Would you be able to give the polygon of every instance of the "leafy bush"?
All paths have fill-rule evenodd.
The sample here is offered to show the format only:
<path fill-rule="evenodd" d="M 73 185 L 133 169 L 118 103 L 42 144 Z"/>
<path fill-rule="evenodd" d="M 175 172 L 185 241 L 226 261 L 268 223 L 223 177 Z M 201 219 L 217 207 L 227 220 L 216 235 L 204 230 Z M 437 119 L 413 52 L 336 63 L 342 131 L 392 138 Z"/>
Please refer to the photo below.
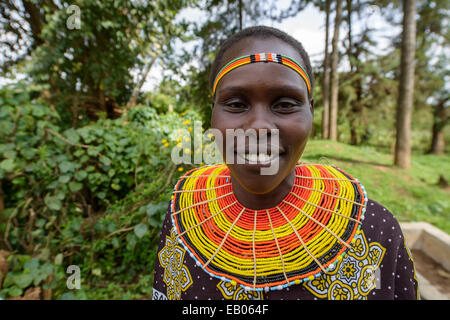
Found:
<path fill-rule="evenodd" d="M 35 287 L 42 286 L 43 290 L 50 290 L 56 287 L 59 281 L 60 281 L 64 278 L 64 274 L 59 266 L 47 261 L 41 262 L 42 259 L 36 258 L 32 258 L 28 255 L 22 255 L 18 254 L 16 255 L 11 255 L 9 259 L 8 259 L 11 265 L 10 270 L 7 274 L 3 282 L 3 288 L 0 292 L 3 296 L 10 296 L 14 297 L 22 295 L 25 289 L 31 286 Z"/>
<path fill-rule="evenodd" d="M 3 88 L 0 92 L 0 175 L 2 192 L 0 218 L 1 247 L 12 253 L 8 259 L 22 261 L 13 265 L 4 281 L 3 288 L 0 294 L 4 298 L 21 295 L 26 286 L 40 286 L 44 275 L 59 280 L 51 284 L 54 298 L 136 298 L 150 294 L 156 247 L 160 229 L 168 204 L 171 189 L 186 165 L 176 166 L 170 159 L 171 148 L 181 141 L 178 133 L 181 127 L 188 129 L 190 122 L 201 118 L 192 110 L 182 116 L 177 113 L 159 114 L 151 107 L 139 106 L 116 120 L 105 119 L 77 129 L 60 130 L 59 115 L 52 107 L 32 98 L 33 92 Z M 68 265 L 78 265 L 81 269 L 81 290 L 69 294 L 62 276 Z M 112 286 L 123 290 L 102 290 Z"/>

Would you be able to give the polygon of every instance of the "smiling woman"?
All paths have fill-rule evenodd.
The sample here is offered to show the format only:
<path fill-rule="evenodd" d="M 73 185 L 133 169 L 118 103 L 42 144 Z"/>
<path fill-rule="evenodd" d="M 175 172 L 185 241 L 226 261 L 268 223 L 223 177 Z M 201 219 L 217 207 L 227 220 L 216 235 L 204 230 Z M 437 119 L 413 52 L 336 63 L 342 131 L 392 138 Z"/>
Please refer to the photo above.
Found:
<path fill-rule="evenodd" d="M 299 163 L 312 128 L 314 105 L 312 96 L 313 76 L 308 56 L 301 44 L 285 33 L 269 27 L 253 27 L 241 31 L 226 41 L 219 50 L 212 68 L 210 86 L 212 93 L 212 126 L 225 142 L 218 146 L 226 164 L 206 166 L 188 171 L 176 184 L 162 230 L 158 253 L 153 295 L 155 299 L 417 299 L 417 286 L 412 259 L 406 246 L 398 222 L 384 207 L 369 199 L 363 186 L 349 174 L 333 166 Z M 268 173 L 262 169 L 276 168 Z"/>
<path fill-rule="evenodd" d="M 238 67 L 224 75 L 218 84 L 214 98 L 211 124 L 225 136 L 227 129 L 255 130 L 258 137 L 261 130 L 266 130 L 271 138 L 272 130 L 277 130 L 279 138 L 279 156 L 273 161 L 278 161 L 280 170 L 274 175 L 261 175 L 258 164 L 229 164 L 229 168 L 232 174 L 232 179 L 234 190 L 238 198 L 244 205 L 256 209 L 258 205 L 265 204 L 269 208 L 278 204 L 290 189 L 294 180 L 293 168 L 302 154 L 312 127 L 313 111 L 313 103 L 309 96 L 307 83 L 299 73 L 283 64 L 279 63 L 252 63 Z M 225 61 L 231 61 L 235 57 L 239 57 L 257 52 L 275 52 L 292 57 L 304 65 L 303 59 L 296 48 L 282 40 L 277 38 L 262 38 L 251 37 L 242 39 L 226 50 L 220 60 Z M 230 142 L 226 138 L 224 148 Z"/>

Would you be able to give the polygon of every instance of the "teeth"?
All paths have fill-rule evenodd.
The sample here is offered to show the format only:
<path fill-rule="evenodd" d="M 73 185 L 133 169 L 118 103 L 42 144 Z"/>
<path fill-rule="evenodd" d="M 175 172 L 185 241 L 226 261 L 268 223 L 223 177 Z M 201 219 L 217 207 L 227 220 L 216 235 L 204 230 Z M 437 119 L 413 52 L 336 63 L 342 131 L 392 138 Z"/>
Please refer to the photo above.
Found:
<path fill-rule="evenodd" d="M 262 154 L 244 154 L 244 157 L 247 161 L 255 163 L 260 162 L 262 163 L 271 161 L 272 159 L 272 157 L 266 154 L 260 153 Z"/>
<path fill-rule="evenodd" d="M 261 162 L 265 162 L 269 161 L 271 157 L 266 154 L 259 154 L 259 161 Z"/>
<path fill-rule="evenodd" d="M 246 154 L 246 159 L 251 162 L 258 162 L 258 155 L 256 154 Z"/>

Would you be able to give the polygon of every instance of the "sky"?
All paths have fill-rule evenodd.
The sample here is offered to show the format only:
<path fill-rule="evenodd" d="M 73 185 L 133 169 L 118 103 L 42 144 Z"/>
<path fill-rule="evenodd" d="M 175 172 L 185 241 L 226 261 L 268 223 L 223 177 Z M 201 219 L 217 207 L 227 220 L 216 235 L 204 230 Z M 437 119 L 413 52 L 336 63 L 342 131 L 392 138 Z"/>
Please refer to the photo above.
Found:
<path fill-rule="evenodd" d="M 285 19 L 280 23 L 272 21 L 261 22 L 260 24 L 271 26 L 279 29 L 289 34 L 302 43 L 309 55 L 313 66 L 318 64 L 323 60 L 325 41 L 325 14 L 312 5 L 309 5 L 294 17 Z M 377 39 L 378 43 L 378 54 L 386 50 L 390 42 L 389 37 L 400 32 L 400 28 L 396 28 L 386 22 L 382 16 L 378 7 L 374 5 L 367 9 L 369 18 L 363 22 L 359 22 L 355 18 L 353 27 L 355 35 L 367 24 L 377 30 L 374 35 Z M 144 91 L 151 91 L 161 80 L 164 70 L 162 66 L 157 63 L 150 72 L 142 89 Z M 206 17 L 199 9 L 183 9 L 178 16 L 179 19 L 185 18 L 189 21 L 202 22 Z M 291 0 L 280 0 L 276 4 L 282 8 L 286 8 L 289 4 Z M 340 40 L 345 38 L 345 29 L 341 27 Z M 330 18 L 330 24 L 333 25 L 334 14 Z M 329 38 L 331 44 L 332 30 L 331 29 Z M 245 24 L 245 15 L 243 21 L 245 27 L 251 26 Z M 345 69 L 345 64 L 339 67 Z M 181 44 L 179 45 L 189 46 L 189 44 Z M 329 50 L 331 50 L 331 45 L 330 43 Z"/>
<path fill-rule="evenodd" d="M 325 30 L 324 23 L 325 15 L 312 6 L 309 6 L 299 13 L 296 17 L 292 18 L 286 19 L 281 23 L 271 21 L 260 23 L 262 24 L 274 27 L 286 32 L 293 36 L 302 43 L 312 60 L 317 57 L 321 57 L 323 54 L 325 38 Z M 158 64 L 151 70 L 143 87 L 143 91 L 148 91 L 153 89 L 159 82 L 163 73 L 163 68 Z M 179 13 L 179 19 L 184 18 L 193 21 L 201 21 L 204 16 L 199 10 L 191 9 L 186 9 Z M 287 2 L 284 0 L 279 2 L 282 4 Z M 244 18 L 244 28 L 245 26 L 245 16 Z"/>
<path fill-rule="evenodd" d="M 286 32 L 301 42 L 310 56 L 313 66 L 318 64 L 323 60 L 325 36 L 325 14 L 312 5 L 309 5 L 294 17 L 284 20 L 280 23 L 268 20 L 259 24 L 271 26 Z M 355 20 L 354 26 L 355 34 L 366 24 L 370 23 L 370 26 L 377 29 L 377 40 L 379 40 L 379 54 L 389 45 L 389 41 L 387 37 L 399 32 L 401 30 L 392 27 L 392 25 L 387 25 L 380 13 L 377 6 L 369 7 L 370 19 L 366 19 L 363 23 Z M 156 87 L 161 80 L 164 73 L 164 68 L 159 63 L 154 65 L 147 77 L 147 78 L 141 91 L 150 91 Z M 181 11 L 176 19 L 184 19 L 195 22 L 202 22 L 207 18 L 205 14 L 198 9 L 189 8 Z M 291 0 L 279 0 L 276 5 L 280 8 L 287 8 Z M 0 77 L 0 85 L 10 82 L 14 82 L 14 80 L 10 80 Z M 193 43 L 189 44 L 183 43 L 180 40 L 178 46 L 192 47 Z M 341 27 L 341 33 L 340 40 L 343 40 L 345 36 L 345 30 Z M 131 74 L 137 79 L 139 70 L 135 70 Z M 24 78 L 23 74 L 16 74 L 17 78 Z M 250 26 L 245 20 L 244 14 L 244 27 Z M 332 24 L 334 18 L 332 14 L 330 23 Z M 341 64 L 340 67 L 345 69 L 345 64 Z M 330 42 L 333 33 L 330 30 Z M 194 67 L 196 62 L 194 61 Z"/>

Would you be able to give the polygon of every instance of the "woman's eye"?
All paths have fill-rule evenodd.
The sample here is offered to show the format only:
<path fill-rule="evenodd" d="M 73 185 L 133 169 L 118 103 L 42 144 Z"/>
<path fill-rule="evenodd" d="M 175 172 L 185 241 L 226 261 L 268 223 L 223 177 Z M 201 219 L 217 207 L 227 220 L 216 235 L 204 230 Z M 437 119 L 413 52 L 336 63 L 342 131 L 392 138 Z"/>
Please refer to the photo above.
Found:
<path fill-rule="evenodd" d="M 281 101 L 274 104 L 272 108 L 276 111 L 279 111 L 284 112 L 293 110 L 296 107 L 300 106 L 300 104 L 296 102 L 292 101 Z"/>
<path fill-rule="evenodd" d="M 246 109 L 247 108 L 245 104 L 241 102 L 227 102 L 229 103 L 225 103 L 225 108 L 231 111 L 241 111 Z"/>

